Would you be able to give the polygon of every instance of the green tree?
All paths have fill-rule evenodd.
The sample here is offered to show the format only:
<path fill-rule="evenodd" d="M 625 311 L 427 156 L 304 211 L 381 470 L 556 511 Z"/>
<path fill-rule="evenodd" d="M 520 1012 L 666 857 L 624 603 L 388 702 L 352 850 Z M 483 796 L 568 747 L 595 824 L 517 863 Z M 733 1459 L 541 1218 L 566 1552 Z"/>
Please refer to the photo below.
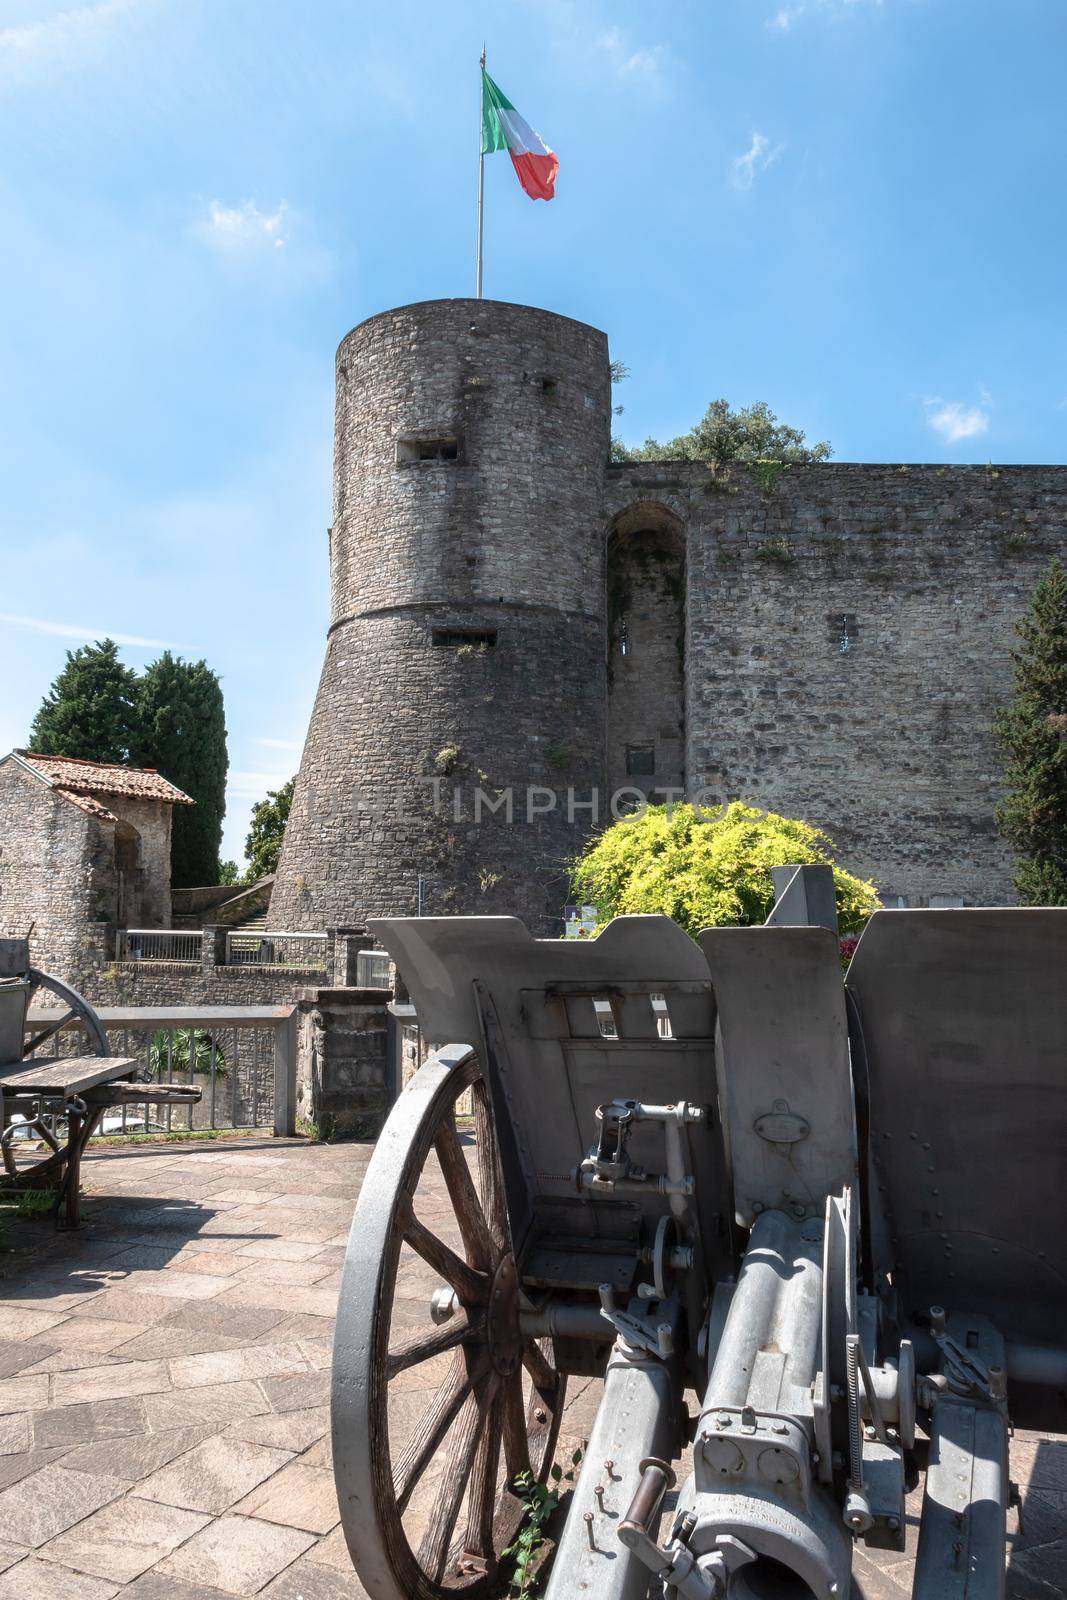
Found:
<path fill-rule="evenodd" d="M 225 805 L 225 788 L 228 765 L 224 704 L 218 677 L 204 661 L 188 662 L 168 651 L 148 666 L 137 686 L 137 740 L 134 763 L 153 766 L 197 802 L 193 807 L 175 806 L 171 850 L 172 882 L 175 888 L 209 885 L 219 882 L 219 852 Z"/>
<path fill-rule="evenodd" d="M 807 445 L 804 432 L 781 422 L 765 402 L 733 410 L 724 398 L 712 401 L 700 422 L 686 433 L 664 443 L 649 438 L 642 447 L 629 447 L 616 439 L 612 440 L 611 457 L 617 461 L 647 461 L 690 460 L 750 464 L 761 461 L 788 464 L 816 462 L 828 459 L 833 453 L 829 442 Z"/>
<path fill-rule="evenodd" d="M 591 843 L 574 868 L 574 892 L 580 901 L 596 906 L 599 923 L 624 913 L 664 913 L 693 936 L 703 927 L 717 925 L 752 925 L 764 922 L 774 902 L 771 867 L 792 864 L 827 864 L 833 866 L 841 933 L 858 932 L 879 904 L 874 886 L 847 873 L 834 862 L 834 844 L 826 833 L 806 823 L 734 802 L 728 805 L 697 810 L 690 805 L 656 806 L 612 824 Z"/>
<path fill-rule="evenodd" d="M 286 824 L 289 816 L 296 780 L 294 776 L 277 791 L 268 791 L 267 797 L 253 806 L 251 827 L 246 840 L 246 855 L 248 862 L 247 880 L 253 882 L 276 871 Z"/>
<path fill-rule="evenodd" d="M 1023 905 L 1067 905 L 1067 575 L 1055 557 L 1034 589 L 1028 614 L 1016 627 L 1021 647 L 1014 651 L 1014 697 L 996 716 L 994 730 L 1005 757 L 1006 797 L 996 811 L 999 830 L 1017 852 L 1014 882 Z"/>
<path fill-rule="evenodd" d="M 228 859 L 220 862 L 218 877 L 219 886 L 235 885 L 240 882 L 240 873 L 236 862 Z"/>
<path fill-rule="evenodd" d="M 126 762 L 136 741 L 136 674 L 119 661 L 117 645 L 109 638 L 67 653 L 66 663 L 39 708 L 32 725 L 29 749 L 35 753 L 76 757 L 103 762 Z"/>

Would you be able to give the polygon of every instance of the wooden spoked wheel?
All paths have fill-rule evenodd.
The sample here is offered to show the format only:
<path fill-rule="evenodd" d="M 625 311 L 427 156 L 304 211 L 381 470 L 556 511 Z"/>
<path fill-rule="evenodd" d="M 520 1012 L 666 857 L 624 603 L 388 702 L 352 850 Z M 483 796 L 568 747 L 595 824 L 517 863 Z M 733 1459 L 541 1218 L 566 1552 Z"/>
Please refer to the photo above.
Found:
<path fill-rule="evenodd" d="M 518 1531 L 526 1507 L 514 1487 L 524 1474 L 542 1480 L 550 1467 L 562 1413 L 566 1379 L 553 1368 L 550 1345 L 521 1336 L 519 1288 L 490 1103 L 475 1054 L 466 1047 L 449 1046 L 425 1063 L 395 1105 L 369 1164 L 352 1223 L 341 1287 L 333 1363 L 332 1415 L 334 1467 L 342 1522 L 357 1574 L 373 1600 L 433 1600 L 460 1593 L 472 1600 L 487 1600 L 501 1588 L 501 1554 Z M 471 1131 L 457 1127 L 457 1103 L 472 1106 Z"/>
<path fill-rule="evenodd" d="M 27 999 L 27 1010 L 48 996 L 52 996 L 48 1020 L 29 1026 L 24 1040 L 23 1055 L 27 1057 L 50 1041 L 54 1048 L 60 1039 L 62 1030 L 77 1028 L 75 1053 L 105 1056 L 109 1054 L 108 1041 L 92 1006 L 74 989 L 58 978 L 34 968 L 29 968 L 30 987 Z M 59 1007 L 53 1006 L 58 999 Z"/>

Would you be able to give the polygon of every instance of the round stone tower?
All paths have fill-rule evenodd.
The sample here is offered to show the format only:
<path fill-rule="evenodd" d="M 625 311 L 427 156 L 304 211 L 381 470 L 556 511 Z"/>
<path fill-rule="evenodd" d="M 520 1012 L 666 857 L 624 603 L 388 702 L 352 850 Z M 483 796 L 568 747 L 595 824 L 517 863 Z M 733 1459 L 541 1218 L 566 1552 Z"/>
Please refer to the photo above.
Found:
<path fill-rule="evenodd" d="M 590 789 L 603 789 L 605 730 L 605 614 L 602 492 L 610 436 L 610 378 L 605 334 L 583 324 L 535 308 L 476 300 L 423 302 L 374 316 L 349 333 L 338 350 L 331 561 L 332 614 L 325 662 L 300 769 L 271 907 L 274 928 L 358 926 L 380 914 L 516 913 L 541 933 L 557 928 L 568 885 L 567 865 L 590 829 Z"/>

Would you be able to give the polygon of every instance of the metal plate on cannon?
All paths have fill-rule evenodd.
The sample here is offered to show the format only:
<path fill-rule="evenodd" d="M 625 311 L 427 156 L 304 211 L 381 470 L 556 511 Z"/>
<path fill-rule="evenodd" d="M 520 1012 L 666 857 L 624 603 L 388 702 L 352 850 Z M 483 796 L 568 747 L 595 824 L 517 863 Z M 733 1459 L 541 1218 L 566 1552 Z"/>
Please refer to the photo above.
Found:
<path fill-rule="evenodd" d="M 523 1264 L 522 1276 L 524 1284 L 542 1288 L 596 1291 L 600 1284 L 609 1282 L 620 1296 L 629 1294 L 635 1277 L 636 1263 L 634 1255 L 576 1250 L 565 1241 L 540 1240 Z"/>
<path fill-rule="evenodd" d="M 474 1045 L 482 1056 L 497 1118 L 512 1227 L 519 1245 L 527 1238 L 541 1200 L 561 1196 L 560 1174 L 572 1174 L 597 1136 L 597 1106 L 620 1096 L 692 1102 L 708 1111 L 699 1135 L 691 1140 L 705 1249 L 711 1261 L 731 1261 L 730 1201 L 718 1119 L 714 1056 L 714 1001 L 706 964 L 696 943 L 671 920 L 661 916 L 617 917 L 597 939 L 588 941 L 536 940 L 518 919 L 505 917 L 372 920 L 370 930 L 393 955 L 415 1002 L 424 1034 L 432 1045 L 460 1042 Z M 663 1166 L 663 1132 L 643 1126 L 635 1136 L 633 1158 L 657 1171 Z M 634 1196 L 634 1210 L 657 1216 L 669 1208 L 662 1196 Z M 585 1238 L 597 1224 L 595 1210 L 575 1211 L 574 1233 Z"/>
<path fill-rule="evenodd" d="M 893 1272 L 907 1312 L 924 1312 L 931 1303 L 953 1304 L 989 1316 L 1005 1338 L 1061 1346 L 1067 1314 L 1067 1236 L 1062 1223 L 1067 1187 L 1067 1051 L 1067 909 L 1022 908 L 879 912 L 871 919 L 849 968 L 846 982 L 857 1004 L 869 1072 L 871 1185 L 876 1265 Z"/>
<path fill-rule="evenodd" d="M 854 1181 L 856 1166 L 852 1092 L 838 940 L 827 928 L 787 927 L 705 929 L 698 938 L 711 974 L 719 1015 L 719 1063 L 738 1221 L 749 1227 L 760 1210 L 773 1208 L 821 1214 L 826 1198 Z"/>

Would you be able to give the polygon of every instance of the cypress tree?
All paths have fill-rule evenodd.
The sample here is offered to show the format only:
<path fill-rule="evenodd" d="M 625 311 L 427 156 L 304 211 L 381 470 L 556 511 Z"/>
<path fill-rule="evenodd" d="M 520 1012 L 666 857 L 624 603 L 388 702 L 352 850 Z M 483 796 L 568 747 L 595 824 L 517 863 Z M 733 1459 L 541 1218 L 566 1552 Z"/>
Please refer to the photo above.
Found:
<path fill-rule="evenodd" d="M 174 809 L 171 857 L 172 883 L 175 888 L 209 885 L 217 883 L 228 764 L 223 696 L 218 678 L 203 660 L 189 663 L 167 651 L 147 667 L 137 688 L 138 738 L 135 763 L 153 766 L 197 802 L 194 807 L 178 806 Z"/>
<path fill-rule="evenodd" d="M 1023 905 L 1067 905 L 1067 575 L 1055 557 L 1034 590 L 1028 615 L 1015 627 L 1022 644 L 1012 653 L 1015 669 L 1013 700 L 995 717 L 995 733 L 1005 756 L 1006 797 L 996 811 L 1000 831 L 1017 852 L 1014 882 Z"/>
<path fill-rule="evenodd" d="M 34 753 L 75 757 L 104 762 L 126 762 L 136 741 L 136 674 L 120 662 L 115 641 L 107 639 L 67 652 L 66 663 L 43 701 L 33 721 L 29 748 Z"/>

